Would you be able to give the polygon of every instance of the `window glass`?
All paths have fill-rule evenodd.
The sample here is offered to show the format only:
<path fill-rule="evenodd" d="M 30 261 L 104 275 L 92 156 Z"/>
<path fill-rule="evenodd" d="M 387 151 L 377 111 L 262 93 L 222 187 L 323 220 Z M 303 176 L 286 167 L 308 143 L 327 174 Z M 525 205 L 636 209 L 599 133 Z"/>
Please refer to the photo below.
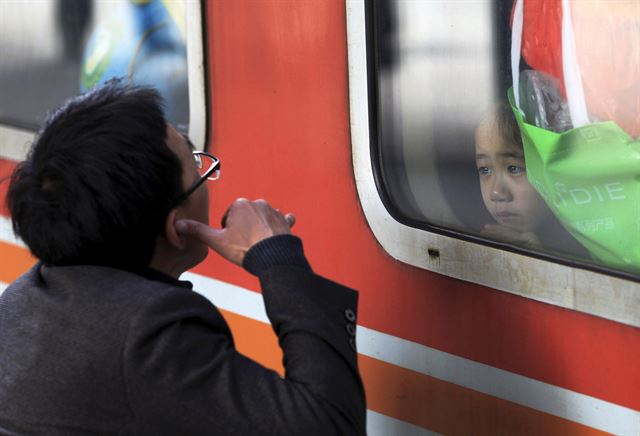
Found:
<path fill-rule="evenodd" d="M 481 0 L 467 1 L 400 1 L 367 3 L 370 48 L 370 71 L 374 71 L 371 98 L 376 119 L 374 163 L 381 195 L 389 212 L 398 220 L 412 226 L 456 234 L 536 255 L 550 255 L 555 259 L 637 273 L 640 269 L 640 142 L 634 139 L 640 134 L 640 56 L 628 54 L 640 52 L 640 10 L 635 2 L 619 0 L 597 2 L 522 2 Z M 562 58 L 563 28 L 574 49 Z M 595 43 L 591 42 L 594 32 L 607 36 Z"/>
<path fill-rule="evenodd" d="M 41 1 L 25 0 L 3 2 L 0 9 L 0 124 L 33 131 L 37 129 L 48 111 L 60 106 L 66 98 L 86 90 L 113 77 L 122 77 L 133 83 L 154 85 L 166 99 L 168 119 L 182 131 L 188 131 L 189 117 L 187 67 L 185 35 L 185 1 L 135 0 L 71 0 Z"/>

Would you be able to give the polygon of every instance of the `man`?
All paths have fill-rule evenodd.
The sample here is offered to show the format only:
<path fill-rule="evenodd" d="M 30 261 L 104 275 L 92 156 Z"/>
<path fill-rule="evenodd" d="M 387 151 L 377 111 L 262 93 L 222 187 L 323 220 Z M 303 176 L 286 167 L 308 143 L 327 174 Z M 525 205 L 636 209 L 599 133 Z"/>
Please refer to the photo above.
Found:
<path fill-rule="evenodd" d="M 0 298 L 0 434 L 23 434 L 260 435 L 365 434 L 364 394 L 357 367 L 354 336 L 357 293 L 314 274 L 304 256 L 301 241 L 290 233 L 293 215 L 283 216 L 264 201 L 237 200 L 227 211 L 221 229 L 209 228 L 207 178 L 215 178 L 220 163 L 213 156 L 193 151 L 187 139 L 166 123 L 156 91 L 111 83 L 69 101 L 49 118 L 27 158 L 13 173 L 7 197 L 15 231 L 41 261 L 7 288 Z M 259 277 L 268 314 L 284 352 L 285 378 L 237 353 L 228 327 L 219 311 L 178 276 L 204 259 L 209 248 Z"/>

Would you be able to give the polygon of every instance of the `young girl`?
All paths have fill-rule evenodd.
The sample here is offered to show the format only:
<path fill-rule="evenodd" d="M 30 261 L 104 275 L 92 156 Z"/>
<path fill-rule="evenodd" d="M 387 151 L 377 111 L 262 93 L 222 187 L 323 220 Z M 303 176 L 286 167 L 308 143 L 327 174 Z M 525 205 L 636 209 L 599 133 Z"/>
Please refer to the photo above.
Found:
<path fill-rule="evenodd" d="M 495 105 L 478 126 L 475 136 L 476 162 L 479 175 L 482 198 L 495 223 L 487 224 L 481 229 L 481 234 L 491 239 L 509 242 L 533 248 L 543 248 L 575 255 L 584 255 L 584 250 L 559 223 L 542 198 L 529 182 L 527 178 L 521 136 L 515 119 L 508 104 L 502 102 Z"/>

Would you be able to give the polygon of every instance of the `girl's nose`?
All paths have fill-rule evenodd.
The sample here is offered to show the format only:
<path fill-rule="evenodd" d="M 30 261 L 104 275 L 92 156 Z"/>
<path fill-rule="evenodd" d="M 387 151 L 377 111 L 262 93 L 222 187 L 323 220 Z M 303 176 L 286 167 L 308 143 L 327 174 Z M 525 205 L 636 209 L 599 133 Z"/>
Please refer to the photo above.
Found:
<path fill-rule="evenodd" d="M 491 201 L 497 202 L 501 202 L 512 201 L 513 197 L 511 191 L 501 175 L 497 174 L 493 181 L 491 188 L 491 192 L 490 197 Z"/>

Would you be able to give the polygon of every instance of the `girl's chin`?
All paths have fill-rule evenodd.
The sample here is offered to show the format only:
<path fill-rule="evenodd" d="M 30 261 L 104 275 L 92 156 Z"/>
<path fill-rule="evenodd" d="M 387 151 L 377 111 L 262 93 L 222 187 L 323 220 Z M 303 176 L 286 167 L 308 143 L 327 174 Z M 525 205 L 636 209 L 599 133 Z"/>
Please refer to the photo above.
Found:
<path fill-rule="evenodd" d="M 526 223 L 523 223 L 519 217 L 514 217 L 511 219 L 503 219 L 500 217 L 495 217 L 497 223 L 513 231 L 521 233 L 532 232 L 534 229 Z"/>

